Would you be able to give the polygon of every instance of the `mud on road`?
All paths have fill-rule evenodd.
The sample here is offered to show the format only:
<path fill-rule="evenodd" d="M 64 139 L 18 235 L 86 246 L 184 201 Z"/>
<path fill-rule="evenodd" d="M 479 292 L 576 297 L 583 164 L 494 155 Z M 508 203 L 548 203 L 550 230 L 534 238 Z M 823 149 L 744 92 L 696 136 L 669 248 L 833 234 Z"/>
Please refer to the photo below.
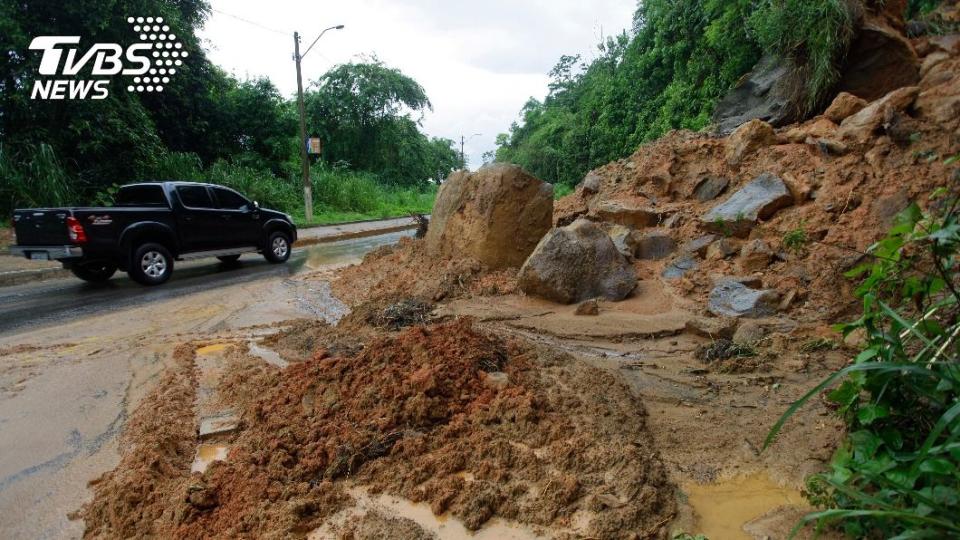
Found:
<path fill-rule="evenodd" d="M 70 279 L 2 289 L 0 293 L 0 447 L 0 528 L 8 538 L 58 538 L 82 536 L 84 522 L 67 519 L 90 495 L 86 483 L 116 466 L 121 449 L 118 439 L 136 408 L 174 364 L 175 345 L 197 339 L 251 340 L 276 331 L 275 324 L 303 319 L 337 319 L 347 308 L 332 297 L 322 275 L 327 269 L 357 260 L 364 252 L 408 234 L 397 234 L 317 246 L 296 254 L 290 268 L 261 265 L 259 260 L 244 258 L 237 269 L 224 269 L 214 263 L 199 264 L 179 274 L 162 289 L 135 288 L 124 279 L 115 279 L 105 287 L 91 287 Z"/>

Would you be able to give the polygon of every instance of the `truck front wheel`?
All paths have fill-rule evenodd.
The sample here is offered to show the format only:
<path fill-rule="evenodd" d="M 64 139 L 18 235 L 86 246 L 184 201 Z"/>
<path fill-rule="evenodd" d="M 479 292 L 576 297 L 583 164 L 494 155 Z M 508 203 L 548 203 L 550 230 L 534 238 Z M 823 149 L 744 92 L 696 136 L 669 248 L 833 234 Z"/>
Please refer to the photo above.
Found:
<path fill-rule="evenodd" d="M 107 260 L 85 260 L 76 262 L 70 266 L 71 272 L 77 277 L 85 281 L 96 283 L 104 282 L 110 279 L 117 270 L 117 265 Z"/>
<path fill-rule="evenodd" d="M 162 284 L 170 278 L 174 267 L 174 260 L 171 254 L 164 246 L 154 243 L 147 243 L 141 245 L 134 250 L 128 272 L 131 278 L 141 284 L 150 286 Z"/>
<path fill-rule="evenodd" d="M 281 231 L 276 231 L 268 235 L 265 248 L 263 252 L 264 256 L 268 262 L 275 263 L 283 263 L 289 259 L 291 252 L 290 237 L 285 233 Z"/>

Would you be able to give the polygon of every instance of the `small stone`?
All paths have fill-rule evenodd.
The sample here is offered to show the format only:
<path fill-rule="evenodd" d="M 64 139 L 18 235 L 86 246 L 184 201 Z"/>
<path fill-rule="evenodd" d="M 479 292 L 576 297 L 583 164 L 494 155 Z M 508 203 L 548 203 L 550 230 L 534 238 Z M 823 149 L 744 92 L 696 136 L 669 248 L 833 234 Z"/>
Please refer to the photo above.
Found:
<path fill-rule="evenodd" d="M 780 300 L 778 293 L 772 290 L 757 290 L 751 289 L 744 285 L 733 281 L 726 281 L 716 286 L 709 295 L 708 310 L 717 316 L 755 318 L 770 316 L 775 312 Z"/>
<path fill-rule="evenodd" d="M 825 154 L 837 156 L 842 156 L 848 152 L 848 146 L 841 142 L 833 139 L 821 138 L 816 141 L 819 149 Z"/>
<path fill-rule="evenodd" d="M 240 416 L 232 412 L 224 412 L 217 415 L 200 418 L 199 436 L 200 440 L 221 434 L 229 433 L 239 428 Z"/>
<path fill-rule="evenodd" d="M 603 201 L 592 208 L 591 215 L 598 220 L 640 229 L 657 225 L 663 220 L 665 216 L 650 206 L 638 206 L 629 202 L 615 201 Z"/>
<path fill-rule="evenodd" d="M 847 92 L 841 92 L 836 97 L 824 113 L 827 118 L 838 124 L 848 117 L 858 112 L 867 106 L 868 101 Z"/>
<path fill-rule="evenodd" d="M 778 307 L 778 311 L 786 311 L 790 308 L 798 293 L 796 289 L 791 289 L 784 295 Z"/>
<path fill-rule="evenodd" d="M 703 202 L 709 201 L 715 199 L 725 191 L 729 184 L 729 180 L 725 178 L 716 176 L 706 176 L 699 181 L 693 191 L 693 195 L 698 201 Z"/>
<path fill-rule="evenodd" d="M 744 321 L 737 329 L 733 336 L 732 342 L 743 345 L 752 345 L 763 339 L 767 334 L 766 329 L 760 324 L 754 321 Z"/>
<path fill-rule="evenodd" d="M 705 259 L 713 261 L 725 259 L 733 255 L 739 251 L 739 247 L 733 240 L 726 238 L 722 238 L 710 244 L 706 252 Z"/>
<path fill-rule="evenodd" d="M 663 271 L 661 275 L 667 279 L 679 279 L 689 272 L 696 269 L 698 265 L 696 261 L 691 254 L 682 254 L 671 262 Z"/>
<path fill-rule="evenodd" d="M 643 260 L 660 260 L 670 256 L 676 249 L 676 243 L 668 233 L 661 231 L 654 231 L 647 233 L 640 238 L 635 252 L 638 259 Z"/>
<path fill-rule="evenodd" d="M 769 245 L 763 239 L 756 239 L 746 243 L 741 250 L 740 268 L 744 272 L 755 272 L 764 270 L 768 267 L 773 257 L 773 253 Z"/>
<path fill-rule="evenodd" d="M 599 192 L 601 185 L 601 180 L 599 175 L 592 171 L 586 175 L 581 184 L 584 192 L 593 194 Z"/>
<path fill-rule="evenodd" d="M 688 320 L 685 327 L 686 331 L 695 335 L 712 339 L 730 339 L 734 335 L 739 323 L 738 319 L 723 317 L 714 318 L 704 317 L 698 317 Z"/>
<path fill-rule="evenodd" d="M 680 249 L 681 253 L 695 254 L 701 257 L 705 256 L 709 246 L 718 238 L 717 235 L 711 234 L 701 236 L 686 243 Z"/>
<path fill-rule="evenodd" d="M 608 227 L 607 232 L 619 252 L 625 256 L 632 259 L 637 255 L 640 238 L 639 232 L 625 226 L 615 224 Z"/>
<path fill-rule="evenodd" d="M 579 304 L 575 312 L 575 315 L 580 316 L 595 316 L 599 315 L 599 302 L 595 299 L 590 299 Z"/>
<path fill-rule="evenodd" d="M 760 148 L 775 144 L 777 138 L 771 125 L 759 119 L 754 119 L 738 127 L 730 136 L 727 141 L 727 163 L 735 167 L 746 157 Z"/>

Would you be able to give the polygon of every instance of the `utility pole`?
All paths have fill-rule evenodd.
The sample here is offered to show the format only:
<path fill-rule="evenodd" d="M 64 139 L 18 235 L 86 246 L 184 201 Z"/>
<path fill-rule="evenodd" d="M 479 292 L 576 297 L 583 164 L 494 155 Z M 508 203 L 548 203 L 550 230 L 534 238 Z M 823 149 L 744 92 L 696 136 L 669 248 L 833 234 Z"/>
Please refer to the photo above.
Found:
<path fill-rule="evenodd" d="M 298 97 L 298 105 L 300 121 L 300 149 L 302 164 L 302 179 L 304 195 L 305 219 L 307 223 L 312 222 L 313 218 L 312 189 L 312 181 L 310 177 L 310 171 L 304 100 L 301 65 L 302 60 L 325 33 L 330 30 L 342 30 L 345 25 L 338 25 L 326 29 L 318 36 L 301 56 L 300 51 L 300 36 L 298 32 L 294 32 L 294 58 L 296 66 Z"/>
<path fill-rule="evenodd" d="M 307 144 L 305 109 L 302 80 L 300 46 L 300 37 L 298 32 L 294 32 L 295 51 L 294 56 L 296 67 L 298 97 L 300 140 L 300 149 L 302 165 L 302 180 L 304 196 L 305 210 L 305 220 L 308 224 L 313 221 L 312 186 L 309 169 L 310 168 Z"/>

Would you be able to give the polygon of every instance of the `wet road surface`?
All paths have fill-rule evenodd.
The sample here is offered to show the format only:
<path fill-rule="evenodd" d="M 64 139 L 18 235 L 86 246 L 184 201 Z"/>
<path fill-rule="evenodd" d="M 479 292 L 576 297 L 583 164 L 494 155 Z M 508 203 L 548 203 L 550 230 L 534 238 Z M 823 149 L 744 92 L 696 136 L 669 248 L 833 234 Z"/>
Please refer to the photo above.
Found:
<path fill-rule="evenodd" d="M 187 296 L 206 290 L 269 278 L 281 278 L 324 266 L 355 262 L 372 249 L 384 245 L 394 243 L 404 236 L 412 236 L 412 230 L 390 234 L 317 245 L 295 250 L 286 264 L 276 265 L 267 262 L 258 254 L 245 254 L 236 265 L 225 265 L 214 259 L 178 263 L 170 280 L 166 284 L 156 287 L 144 287 L 132 281 L 125 274 L 118 272 L 108 283 L 94 284 L 71 278 L 0 288 L 0 336 L 18 330 L 53 324 L 109 310 L 120 309 L 151 302 Z"/>
<path fill-rule="evenodd" d="M 71 279 L 51 281 L 0 289 L 0 538 L 76 538 L 82 535 L 83 523 L 66 517 L 89 499 L 88 482 L 117 466 L 119 446 L 118 437 L 132 411 L 152 388 L 171 359 L 175 345 L 197 339 L 239 338 L 250 339 L 267 331 L 261 326 L 304 317 L 336 317 L 345 307 L 330 295 L 328 282 L 311 271 L 359 261 L 363 254 L 379 246 L 395 242 L 407 232 L 320 245 L 295 251 L 288 265 L 269 265 L 258 256 L 246 255 L 236 267 L 224 267 L 215 260 L 181 264 L 166 285 L 147 289 L 120 275 L 106 284 L 95 286 Z"/>

